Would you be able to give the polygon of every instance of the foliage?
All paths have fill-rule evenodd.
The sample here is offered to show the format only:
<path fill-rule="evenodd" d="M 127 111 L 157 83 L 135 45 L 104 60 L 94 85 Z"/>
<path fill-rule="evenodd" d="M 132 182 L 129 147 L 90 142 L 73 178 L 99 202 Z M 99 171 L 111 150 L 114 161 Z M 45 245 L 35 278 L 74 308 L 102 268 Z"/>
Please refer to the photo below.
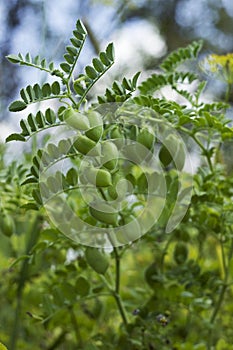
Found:
<path fill-rule="evenodd" d="M 195 65 L 202 43 L 194 43 L 169 55 L 160 66 L 162 72 L 150 76 L 137 87 L 138 73 L 131 79 L 123 78 L 121 83 L 116 81 L 106 91 L 105 95 L 87 104 L 89 90 L 114 63 L 113 45 L 109 44 L 78 77 L 74 77 L 74 69 L 86 38 L 87 33 L 82 21 L 78 21 L 60 68 L 37 57 L 32 59 L 29 54 L 7 57 L 12 62 L 46 71 L 56 81 L 26 87 L 20 91 L 21 99 L 9 105 L 12 112 L 24 110 L 32 103 L 51 100 L 51 106 L 44 111 L 39 110 L 20 121 L 21 132 L 8 136 L 7 142 L 34 140 L 34 147 L 18 165 L 15 161 L 7 167 L 1 162 L 0 184 L 3 195 L 1 199 L 1 238 L 2 282 L 1 295 L 3 306 L 0 339 L 12 349 L 82 349 L 86 350 L 109 349 L 141 350 L 164 349 L 228 349 L 232 334 L 230 318 L 232 306 L 232 257 L 233 251 L 232 176 L 226 172 L 222 159 L 221 144 L 232 139 L 233 131 L 226 118 L 227 102 L 203 103 L 202 96 L 206 83 L 199 78 L 198 70 L 190 72 L 188 66 L 190 58 Z M 190 148 L 199 151 L 201 163 L 192 178 L 185 166 Z M 183 98 L 184 102 L 180 103 L 161 97 L 161 88 L 167 85 Z M 194 80 L 195 86 L 189 89 Z"/>

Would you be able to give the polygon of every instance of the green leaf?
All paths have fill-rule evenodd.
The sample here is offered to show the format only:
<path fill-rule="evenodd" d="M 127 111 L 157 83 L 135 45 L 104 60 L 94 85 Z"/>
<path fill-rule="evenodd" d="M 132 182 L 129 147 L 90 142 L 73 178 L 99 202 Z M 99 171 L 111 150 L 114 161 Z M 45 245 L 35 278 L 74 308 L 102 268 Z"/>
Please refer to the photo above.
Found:
<path fill-rule="evenodd" d="M 94 58 L 92 61 L 94 67 L 97 72 L 102 73 L 105 69 L 104 65 L 103 64 L 98 58 Z"/>
<path fill-rule="evenodd" d="M 26 90 L 30 98 L 30 102 L 34 101 L 35 99 L 36 101 L 36 98 L 34 90 L 32 86 L 30 85 L 29 84 L 26 88 Z"/>
<path fill-rule="evenodd" d="M 32 132 L 35 132 L 37 130 L 35 117 L 30 113 L 27 119 L 27 120 Z"/>
<path fill-rule="evenodd" d="M 81 20 L 78 20 L 76 23 L 76 27 L 78 31 L 79 32 L 85 35 L 87 35 L 87 32 L 85 27 Z"/>
<path fill-rule="evenodd" d="M 83 96 L 85 94 L 85 90 L 81 84 L 79 82 L 75 81 L 73 87 L 74 85 L 74 89 L 76 93 L 77 94 L 81 96 Z"/>
<path fill-rule="evenodd" d="M 121 83 L 117 81 L 114 81 L 112 87 L 112 88 L 116 93 L 120 95 L 124 95 L 125 93 L 125 87 L 124 89 L 123 85 L 119 84 Z"/>
<path fill-rule="evenodd" d="M 51 156 L 52 159 L 58 159 L 60 157 L 60 153 L 58 147 L 55 145 L 51 143 L 50 142 L 47 146 L 47 150 L 50 157 Z"/>
<path fill-rule="evenodd" d="M 38 189 L 34 189 L 32 193 L 32 195 L 36 202 L 40 205 L 44 204 L 43 203 L 41 195 L 39 190 Z"/>
<path fill-rule="evenodd" d="M 71 67 L 68 63 L 64 63 L 64 62 L 60 64 L 61 69 L 66 73 L 69 73 L 71 69 Z"/>
<path fill-rule="evenodd" d="M 22 183 L 20 184 L 23 185 L 34 183 L 37 183 L 38 181 L 38 179 L 34 177 L 30 177 L 28 178 Z"/>
<path fill-rule="evenodd" d="M 93 67 L 89 66 L 86 66 L 85 69 L 86 74 L 90 79 L 94 80 L 98 75 L 96 71 Z"/>
<path fill-rule="evenodd" d="M 22 130 L 21 135 L 24 136 L 29 136 L 30 134 L 30 129 L 26 121 L 22 119 L 21 121 L 20 119 L 20 126 Z"/>
<path fill-rule="evenodd" d="M 142 72 L 137 72 L 132 79 L 132 86 L 135 90 L 137 86 L 137 82 L 139 77 L 141 73 Z"/>
<path fill-rule="evenodd" d="M 27 140 L 20 134 L 14 133 L 10 135 L 6 138 L 6 142 L 15 141 L 23 141 L 23 142 Z"/>
<path fill-rule="evenodd" d="M 28 105 L 24 102 L 20 100 L 17 100 L 10 104 L 9 109 L 9 111 L 14 112 L 16 112 L 24 110 L 27 106 Z"/>
<path fill-rule="evenodd" d="M 38 211 L 38 206 L 34 203 L 27 203 L 23 205 L 20 207 L 26 210 L 34 210 Z"/>
<path fill-rule="evenodd" d="M 46 124 L 45 118 L 42 112 L 40 111 L 38 111 L 35 118 L 37 126 L 39 127 L 37 128 L 43 128 Z"/>
<path fill-rule="evenodd" d="M 64 57 L 67 62 L 67 63 L 72 65 L 73 64 L 75 60 L 75 56 L 69 54 L 65 54 Z"/>
<path fill-rule="evenodd" d="M 59 95 L 61 90 L 61 89 L 60 85 L 58 81 L 54 81 L 51 86 L 51 90 L 54 96 L 55 95 Z"/>
<path fill-rule="evenodd" d="M 190 44 L 185 48 L 180 48 L 169 55 L 167 56 L 160 66 L 164 71 L 169 72 L 173 71 L 178 66 L 185 61 L 192 59 L 196 59 L 200 50 L 201 50 L 202 46 L 202 41 L 198 41 Z"/>
<path fill-rule="evenodd" d="M 81 296 L 82 297 L 87 296 L 89 294 L 90 288 L 90 284 L 88 280 L 86 280 L 88 279 L 82 276 L 79 276 L 76 281 L 76 288 L 77 294 Z"/>
<path fill-rule="evenodd" d="M 70 55 L 75 56 L 76 56 L 78 51 L 77 50 L 77 49 L 72 46 L 68 46 L 67 45 L 66 50 Z"/>
<path fill-rule="evenodd" d="M 70 168 L 66 175 L 66 179 L 67 183 L 71 186 L 73 186 L 77 185 L 78 180 L 78 176 L 77 172 L 74 168 Z"/>
<path fill-rule="evenodd" d="M 132 84 L 130 80 L 125 78 L 124 76 L 122 83 L 122 84 L 124 87 L 126 89 L 130 91 L 132 90 Z"/>
<path fill-rule="evenodd" d="M 109 66 L 111 64 L 111 60 L 110 60 L 105 52 L 101 52 L 99 55 L 101 61 L 105 66 Z"/>
<path fill-rule="evenodd" d="M 34 92 L 36 99 L 40 100 L 38 99 L 42 98 L 42 91 L 40 86 L 38 85 L 40 84 L 35 84 L 33 87 Z"/>
<path fill-rule="evenodd" d="M 49 83 L 45 83 L 42 87 L 42 93 L 44 97 L 47 97 L 51 95 L 51 88 Z"/>
<path fill-rule="evenodd" d="M 74 47 L 80 49 L 80 48 L 82 44 L 83 43 L 79 40 L 75 38 L 71 38 L 70 40 Z"/>
<path fill-rule="evenodd" d="M 53 125 L 56 121 L 56 115 L 54 111 L 50 108 L 48 108 L 45 112 L 45 118 L 47 122 L 51 125 Z"/>
<path fill-rule="evenodd" d="M 13 55 L 9 55 L 5 57 L 12 63 L 20 63 L 20 59 L 19 59 L 18 55 L 15 55 L 11 54 Z"/>
<path fill-rule="evenodd" d="M 27 53 L 25 56 L 25 60 L 29 63 L 33 62 L 32 61 L 30 53 Z"/>
<path fill-rule="evenodd" d="M 111 61 L 114 61 L 114 48 L 113 43 L 111 43 L 107 46 L 106 51 L 107 58 Z"/>
<path fill-rule="evenodd" d="M 31 100 L 30 97 L 25 89 L 21 89 L 20 91 L 20 95 L 23 100 L 26 104 L 29 104 Z"/>

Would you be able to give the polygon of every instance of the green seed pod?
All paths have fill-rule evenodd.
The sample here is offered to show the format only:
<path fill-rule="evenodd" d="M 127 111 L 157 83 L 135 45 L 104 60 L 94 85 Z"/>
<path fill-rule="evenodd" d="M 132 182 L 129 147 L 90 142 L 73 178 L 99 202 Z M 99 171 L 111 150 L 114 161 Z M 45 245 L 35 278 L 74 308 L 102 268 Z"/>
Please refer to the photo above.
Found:
<path fill-rule="evenodd" d="M 124 138 L 124 134 L 120 129 L 118 126 L 116 126 L 111 130 L 110 135 L 110 137 L 113 139 Z"/>
<path fill-rule="evenodd" d="M 70 107 L 64 111 L 64 121 L 70 126 L 76 129 L 84 131 L 88 129 L 89 129 L 90 125 L 88 118 L 83 114 L 77 111 Z"/>
<path fill-rule="evenodd" d="M 100 126 L 96 126 L 86 131 L 85 134 L 86 136 L 96 142 L 98 142 L 102 136 L 103 132 L 103 125 L 98 125 Z"/>
<path fill-rule="evenodd" d="M 88 138 L 88 137 L 84 135 L 80 135 L 75 141 L 73 145 L 80 153 L 85 155 L 92 151 L 90 155 L 95 156 L 99 156 L 100 154 L 100 147 L 96 146 L 96 143 L 92 140 Z"/>
<path fill-rule="evenodd" d="M 132 186 L 130 182 L 126 179 L 125 178 L 121 178 L 117 183 L 112 186 L 111 185 L 108 189 L 108 193 L 112 199 L 116 200 L 119 202 L 120 202 L 126 198 L 128 192 L 130 187 L 132 193 Z"/>
<path fill-rule="evenodd" d="M 109 262 L 105 255 L 101 253 L 98 249 L 90 247 L 87 247 L 85 253 L 86 260 L 87 262 L 93 270 L 99 274 L 105 274 L 109 266 Z"/>
<path fill-rule="evenodd" d="M 15 226 L 13 218 L 9 215 L 4 215 L 1 220 L 1 230 L 4 235 L 8 237 L 11 237 L 15 230 Z"/>
<path fill-rule="evenodd" d="M 103 121 L 101 116 L 98 112 L 94 111 L 89 111 L 87 116 L 90 124 L 90 129 L 85 132 L 87 133 L 85 133 L 87 137 L 97 142 L 102 137 L 103 131 Z"/>
<path fill-rule="evenodd" d="M 103 125 L 103 121 L 101 116 L 98 112 L 94 111 L 88 111 L 88 112 L 87 116 L 90 124 L 90 127 L 93 127 Z"/>
<path fill-rule="evenodd" d="M 110 170 L 114 170 L 118 163 L 118 158 L 119 154 L 118 150 L 116 146 L 113 142 L 107 141 L 102 144 L 102 162 L 103 166 Z"/>
<path fill-rule="evenodd" d="M 111 174 L 107 171 L 102 169 L 88 168 L 86 169 L 85 170 L 85 176 L 89 182 L 96 186 L 97 187 L 107 187 L 112 185 L 112 181 Z"/>
<path fill-rule="evenodd" d="M 183 242 L 178 242 L 175 247 L 173 255 L 175 262 L 179 265 L 184 264 L 188 257 L 188 250 L 187 245 Z"/>
<path fill-rule="evenodd" d="M 108 188 L 108 193 L 111 198 L 111 199 L 116 200 L 118 198 L 118 194 L 116 190 L 116 186 L 114 185 L 110 186 Z"/>
<path fill-rule="evenodd" d="M 110 225 L 117 225 L 118 217 L 118 213 L 114 208 L 109 205 L 99 201 L 100 202 L 95 201 L 89 208 L 90 214 L 97 220 Z"/>
<path fill-rule="evenodd" d="M 142 128 L 144 129 L 141 129 L 137 137 L 137 142 L 141 143 L 144 146 L 150 150 L 153 148 L 155 140 L 155 136 L 146 128 Z"/>
<path fill-rule="evenodd" d="M 117 186 L 118 182 L 122 180 L 123 179 L 125 178 L 118 172 L 116 172 L 116 173 L 112 175 L 112 186 L 109 186 L 108 189 L 108 193 L 110 197 L 114 200 L 118 199 L 119 194 L 117 190 Z"/>

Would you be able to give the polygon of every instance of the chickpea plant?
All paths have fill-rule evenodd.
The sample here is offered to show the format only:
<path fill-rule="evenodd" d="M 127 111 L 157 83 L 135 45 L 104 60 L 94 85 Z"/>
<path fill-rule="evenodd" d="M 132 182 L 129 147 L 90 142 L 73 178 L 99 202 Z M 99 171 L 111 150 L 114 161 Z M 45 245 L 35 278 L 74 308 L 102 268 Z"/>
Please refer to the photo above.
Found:
<path fill-rule="evenodd" d="M 9 135 L 6 141 L 26 142 L 32 138 L 33 146 L 20 165 L 14 162 L 6 168 L 1 164 L 0 183 L 3 194 L 1 205 L 1 226 L 4 247 L 8 247 L 8 256 L 13 258 L 10 272 L 6 274 L 3 295 L 9 294 L 6 304 L 10 310 L 10 319 L 5 323 L 10 332 L 1 330 L 0 336 L 10 349 L 82 349 L 86 350 L 109 349 L 141 350 L 164 349 L 229 349 L 229 339 L 233 336 L 228 308 L 232 306 L 232 256 L 233 252 L 232 179 L 221 160 L 221 144 L 232 138 L 233 131 L 226 117 L 227 101 L 204 103 L 201 99 L 207 83 L 203 78 L 197 64 L 202 42 L 195 42 L 168 55 L 159 67 L 159 71 L 138 84 L 139 74 L 112 83 L 103 96 L 91 96 L 92 88 L 114 63 L 114 49 L 112 43 L 86 66 L 83 73 L 76 74 L 76 66 L 88 33 L 79 19 L 59 68 L 38 56 L 31 58 L 30 53 L 6 56 L 10 62 L 47 72 L 51 76 L 50 83 L 29 85 L 20 90 L 20 99 L 11 103 L 10 112 L 25 111 L 29 105 L 51 100 L 50 108 L 32 113 L 20 121 L 21 132 Z M 179 103 L 164 97 L 164 89 L 167 85 L 177 94 Z M 192 171 L 192 150 L 199 152 L 200 164 L 196 171 Z"/>

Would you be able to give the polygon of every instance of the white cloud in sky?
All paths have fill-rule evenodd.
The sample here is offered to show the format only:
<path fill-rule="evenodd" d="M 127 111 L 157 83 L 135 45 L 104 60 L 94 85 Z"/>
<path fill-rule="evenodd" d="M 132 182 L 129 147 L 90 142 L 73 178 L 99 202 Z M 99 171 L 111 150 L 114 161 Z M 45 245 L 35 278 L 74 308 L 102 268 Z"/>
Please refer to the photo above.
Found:
<path fill-rule="evenodd" d="M 146 21 L 142 20 L 140 21 L 134 21 L 127 25 L 116 31 L 113 37 L 114 46 L 115 46 L 116 57 L 115 70 L 119 65 L 124 65 L 128 68 L 134 71 L 143 67 L 143 61 L 146 55 L 156 58 L 161 57 L 166 51 L 166 46 L 165 42 L 156 27 Z"/>

